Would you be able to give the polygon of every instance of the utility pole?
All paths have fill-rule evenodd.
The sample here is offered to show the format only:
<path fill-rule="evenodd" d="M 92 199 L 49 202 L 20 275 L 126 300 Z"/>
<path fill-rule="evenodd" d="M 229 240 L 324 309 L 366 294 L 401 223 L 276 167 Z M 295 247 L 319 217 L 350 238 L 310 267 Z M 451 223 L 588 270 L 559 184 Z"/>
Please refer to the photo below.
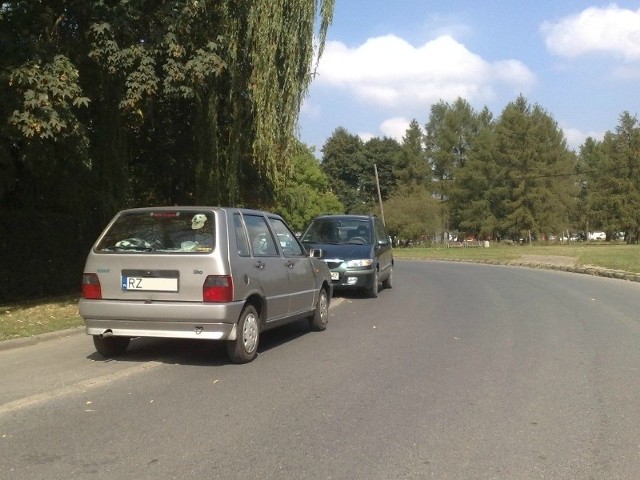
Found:
<path fill-rule="evenodd" d="M 386 226 L 382 201 L 381 196 L 379 181 L 378 175 L 377 166 L 378 165 L 374 164 L 374 170 L 377 189 L 378 199 L 380 207 L 381 212 L 381 216 L 383 224 L 384 225 Z"/>

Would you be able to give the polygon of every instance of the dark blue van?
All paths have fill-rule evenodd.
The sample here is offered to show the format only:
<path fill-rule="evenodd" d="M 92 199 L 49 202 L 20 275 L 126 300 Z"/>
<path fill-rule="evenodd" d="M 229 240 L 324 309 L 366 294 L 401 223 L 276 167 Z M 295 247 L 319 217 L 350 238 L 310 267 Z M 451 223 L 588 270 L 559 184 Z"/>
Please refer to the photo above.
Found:
<path fill-rule="evenodd" d="M 381 220 L 377 216 L 355 215 L 325 215 L 314 218 L 302 236 L 301 241 L 311 256 L 321 258 L 330 269 L 334 289 L 355 289 L 364 291 L 369 297 L 377 297 L 380 283 L 385 288 L 391 288 L 393 280 L 393 255 L 391 241 Z"/>

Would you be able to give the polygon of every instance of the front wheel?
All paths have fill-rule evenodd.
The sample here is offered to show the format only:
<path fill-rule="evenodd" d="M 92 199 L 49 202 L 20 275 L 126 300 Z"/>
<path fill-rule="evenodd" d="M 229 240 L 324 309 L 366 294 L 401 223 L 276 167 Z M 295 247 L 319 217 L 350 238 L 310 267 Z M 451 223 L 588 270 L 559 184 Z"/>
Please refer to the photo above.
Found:
<path fill-rule="evenodd" d="M 368 297 L 372 298 L 376 298 L 378 296 L 379 286 L 379 278 L 377 268 L 374 272 L 374 277 L 372 283 L 370 287 L 366 289 L 366 293 Z"/>
<path fill-rule="evenodd" d="M 94 335 L 93 338 L 94 346 L 99 354 L 106 358 L 114 357 L 123 354 L 126 350 L 130 342 L 130 337 L 114 336 L 106 336 Z"/>
<path fill-rule="evenodd" d="M 383 288 L 387 289 L 391 289 L 393 286 L 393 266 L 389 267 L 389 272 L 387 278 L 382 282 Z"/>
<path fill-rule="evenodd" d="M 259 317 L 254 305 L 246 305 L 240 316 L 237 326 L 237 333 L 236 340 L 227 341 L 227 353 L 232 362 L 240 364 L 251 362 L 257 355 L 257 351 L 259 339 Z"/>
<path fill-rule="evenodd" d="M 326 289 L 321 287 L 318 300 L 314 314 L 309 320 L 310 324 L 312 330 L 317 331 L 322 331 L 326 329 L 328 322 L 328 315 L 329 297 Z"/>

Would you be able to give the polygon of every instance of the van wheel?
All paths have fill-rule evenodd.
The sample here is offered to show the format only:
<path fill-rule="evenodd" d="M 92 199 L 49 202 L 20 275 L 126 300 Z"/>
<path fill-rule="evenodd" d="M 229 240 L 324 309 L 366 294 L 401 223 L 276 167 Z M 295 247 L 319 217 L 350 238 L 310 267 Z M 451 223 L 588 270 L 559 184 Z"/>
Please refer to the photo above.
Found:
<path fill-rule="evenodd" d="M 383 288 L 387 289 L 391 289 L 393 286 L 393 267 L 392 265 L 389 269 L 388 277 L 384 280 L 383 280 L 382 284 Z"/>
<path fill-rule="evenodd" d="M 313 316 L 309 318 L 310 326 L 313 331 L 322 331 L 327 328 L 328 320 L 328 312 L 329 300 L 327 291 L 325 288 L 321 288 L 318 300 L 315 311 Z"/>
<path fill-rule="evenodd" d="M 227 353 L 232 362 L 240 364 L 252 361 L 257 355 L 257 351 L 259 339 L 259 317 L 254 305 L 246 305 L 241 314 L 237 326 L 237 333 L 236 340 L 227 341 Z"/>
<path fill-rule="evenodd" d="M 377 268 L 374 273 L 374 278 L 372 284 L 369 288 L 366 289 L 366 293 L 368 297 L 372 298 L 376 298 L 378 296 L 379 286 L 379 278 Z"/>
<path fill-rule="evenodd" d="M 106 336 L 94 335 L 93 338 L 94 346 L 99 354 L 106 358 L 113 357 L 123 354 L 127 349 L 130 342 L 130 338 L 121 336 Z"/>

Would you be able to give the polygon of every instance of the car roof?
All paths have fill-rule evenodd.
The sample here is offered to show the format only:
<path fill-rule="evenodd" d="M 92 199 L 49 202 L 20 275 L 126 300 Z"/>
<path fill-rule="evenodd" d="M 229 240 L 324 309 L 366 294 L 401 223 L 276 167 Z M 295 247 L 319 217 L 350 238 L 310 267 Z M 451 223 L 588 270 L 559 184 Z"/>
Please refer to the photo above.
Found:
<path fill-rule="evenodd" d="M 341 219 L 348 220 L 346 219 L 353 220 L 370 220 L 374 218 L 374 215 L 367 215 L 345 214 L 340 214 L 332 215 L 329 214 L 325 215 L 321 215 L 313 219 L 336 219 L 343 220 Z"/>
<path fill-rule="evenodd" d="M 232 212 L 240 212 L 244 214 L 252 214 L 267 215 L 281 218 L 280 215 L 271 212 L 260 210 L 245 208 L 233 207 L 211 206 L 174 205 L 170 206 L 158 206 L 142 207 L 126 209 L 121 210 L 119 213 L 160 211 L 173 210 L 202 211 L 202 210 Z"/>

